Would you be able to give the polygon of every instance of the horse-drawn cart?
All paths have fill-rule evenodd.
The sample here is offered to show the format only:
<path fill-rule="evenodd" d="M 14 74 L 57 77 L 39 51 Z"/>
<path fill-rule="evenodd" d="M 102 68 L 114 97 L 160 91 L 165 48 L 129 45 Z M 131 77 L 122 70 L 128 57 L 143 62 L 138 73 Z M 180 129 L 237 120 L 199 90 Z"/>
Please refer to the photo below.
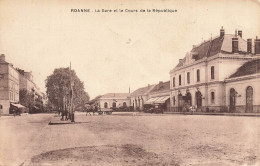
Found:
<path fill-rule="evenodd" d="M 103 109 L 99 108 L 95 107 L 97 108 L 90 108 L 86 110 L 86 115 L 91 115 L 91 113 L 94 113 L 92 115 L 95 115 L 96 112 L 98 115 L 111 115 L 113 111 L 112 109 L 106 108 L 101 108 Z"/>

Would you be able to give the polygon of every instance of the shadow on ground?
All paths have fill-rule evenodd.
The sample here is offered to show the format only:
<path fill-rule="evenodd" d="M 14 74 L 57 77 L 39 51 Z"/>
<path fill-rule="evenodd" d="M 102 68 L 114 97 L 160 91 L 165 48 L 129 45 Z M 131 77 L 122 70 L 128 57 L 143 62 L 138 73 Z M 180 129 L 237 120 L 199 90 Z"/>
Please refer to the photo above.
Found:
<path fill-rule="evenodd" d="M 35 156 L 21 164 L 21 166 L 25 166 L 28 165 L 32 166 L 51 165 L 65 165 L 69 166 L 88 165 L 130 165 L 160 165 L 179 165 L 172 160 L 169 161 L 164 159 L 164 157 L 157 154 L 153 152 L 148 152 L 138 145 L 127 144 L 125 145 L 108 145 L 98 146 L 78 147 L 72 148 L 53 151 L 48 152 Z"/>

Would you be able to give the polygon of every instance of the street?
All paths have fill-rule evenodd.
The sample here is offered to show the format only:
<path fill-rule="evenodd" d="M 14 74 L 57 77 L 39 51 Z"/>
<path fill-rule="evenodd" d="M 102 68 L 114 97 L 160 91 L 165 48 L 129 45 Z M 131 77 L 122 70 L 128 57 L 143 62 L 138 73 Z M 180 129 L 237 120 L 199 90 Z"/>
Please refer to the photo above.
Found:
<path fill-rule="evenodd" d="M 211 116 L 195 115 L 184 115 L 138 114 L 134 116 L 130 113 L 95 116 L 87 116 L 83 113 L 76 113 L 75 118 L 76 124 L 58 124 L 48 125 L 50 121 L 61 119 L 57 115 L 51 114 L 39 114 L 0 119 L 0 165 L 108 165 L 213 165 L 227 165 L 260 164 L 260 123 L 259 118 L 255 117 Z"/>

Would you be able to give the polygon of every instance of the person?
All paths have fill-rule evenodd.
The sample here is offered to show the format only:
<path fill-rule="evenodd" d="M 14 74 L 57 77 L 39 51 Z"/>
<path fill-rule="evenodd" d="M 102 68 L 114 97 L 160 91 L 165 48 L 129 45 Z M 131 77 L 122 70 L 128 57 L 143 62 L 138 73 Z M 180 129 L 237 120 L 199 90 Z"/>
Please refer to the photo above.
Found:
<path fill-rule="evenodd" d="M 68 120 L 68 110 L 66 108 L 64 112 L 65 118 L 65 120 Z"/>

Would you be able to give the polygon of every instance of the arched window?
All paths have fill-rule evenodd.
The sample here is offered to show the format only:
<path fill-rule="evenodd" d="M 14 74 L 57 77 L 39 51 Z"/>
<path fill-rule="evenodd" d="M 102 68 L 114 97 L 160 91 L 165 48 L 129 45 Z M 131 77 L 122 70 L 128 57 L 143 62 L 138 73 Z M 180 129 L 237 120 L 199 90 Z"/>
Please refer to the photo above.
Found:
<path fill-rule="evenodd" d="M 198 68 L 197 73 L 197 82 L 200 82 L 200 70 Z"/>
<path fill-rule="evenodd" d="M 246 90 L 246 112 L 253 112 L 253 88 L 250 86 L 248 86 Z"/>
<path fill-rule="evenodd" d="M 197 91 L 195 94 L 196 100 L 196 104 L 199 109 L 202 105 L 202 95 L 200 91 Z"/>
<path fill-rule="evenodd" d="M 115 108 L 116 106 L 116 102 L 113 102 L 112 107 Z"/>
<path fill-rule="evenodd" d="M 181 75 L 179 75 L 179 85 L 181 85 L 182 80 L 181 79 Z"/>
<path fill-rule="evenodd" d="M 230 91 L 230 109 L 229 107 L 230 112 L 235 112 L 236 108 L 236 92 L 234 88 L 231 88 Z"/>
<path fill-rule="evenodd" d="M 104 104 L 104 108 L 108 108 L 108 103 L 106 101 Z"/>
<path fill-rule="evenodd" d="M 211 66 L 211 79 L 212 79 L 216 78 L 214 77 L 215 73 L 214 70 L 214 66 Z"/>
<path fill-rule="evenodd" d="M 215 92 L 212 91 L 211 94 L 211 103 L 215 103 Z"/>
<path fill-rule="evenodd" d="M 127 107 L 127 106 L 126 102 L 123 102 L 123 106 L 126 107 Z"/>
<path fill-rule="evenodd" d="M 187 83 L 190 84 L 190 72 L 187 72 Z"/>

